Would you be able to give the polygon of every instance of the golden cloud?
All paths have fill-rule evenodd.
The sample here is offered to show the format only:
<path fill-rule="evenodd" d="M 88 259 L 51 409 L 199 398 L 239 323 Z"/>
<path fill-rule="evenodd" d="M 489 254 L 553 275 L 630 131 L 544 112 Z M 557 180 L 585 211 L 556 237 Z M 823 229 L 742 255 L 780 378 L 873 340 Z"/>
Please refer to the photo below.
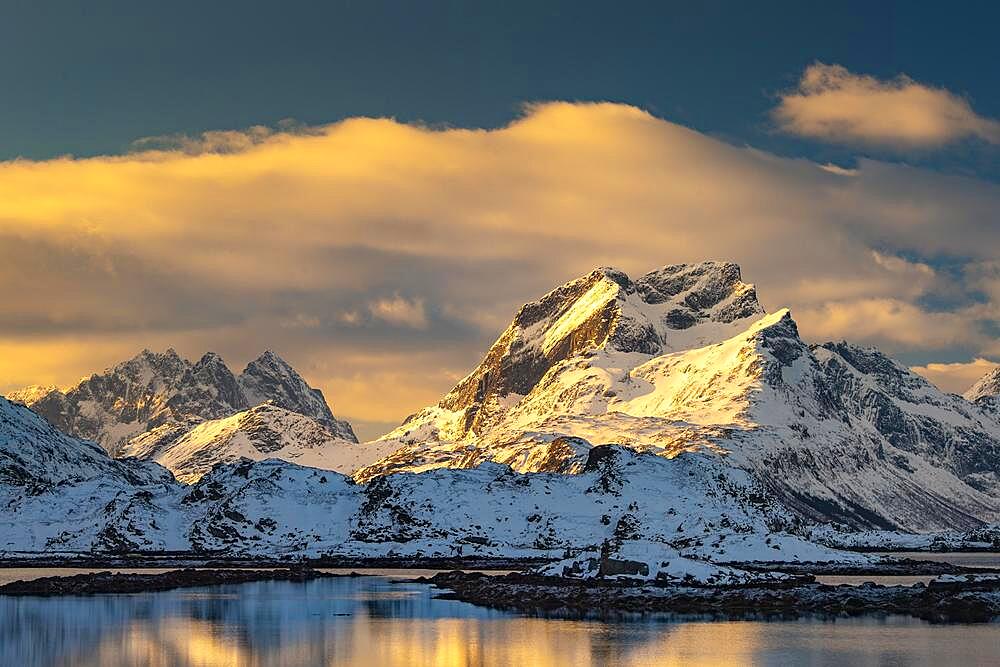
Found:
<path fill-rule="evenodd" d="M 1000 122 L 976 114 L 967 100 L 944 89 L 921 84 L 904 75 L 887 81 L 852 73 L 842 66 L 816 63 L 806 69 L 796 89 L 784 94 L 773 115 L 779 126 L 786 132 L 836 143 L 860 144 L 908 148 L 932 148 L 966 138 L 976 138 L 994 144 L 1000 144 Z"/>
<path fill-rule="evenodd" d="M 173 346 L 191 358 L 213 349 L 238 366 L 267 347 L 277 350 L 326 392 L 339 416 L 395 422 L 446 390 L 471 367 L 521 304 L 598 265 L 616 265 L 634 275 L 668 263 L 717 259 L 738 261 L 770 309 L 790 305 L 808 338 L 847 337 L 897 350 L 959 345 L 972 350 L 989 344 L 964 312 L 930 312 L 920 304 L 926 296 L 961 294 L 969 287 L 919 257 L 958 257 L 970 263 L 989 263 L 1000 248 L 995 221 L 1000 189 L 991 183 L 866 160 L 849 172 L 731 145 L 624 105 L 555 103 L 532 106 L 519 120 L 496 130 L 434 129 L 363 117 L 308 130 L 248 131 L 245 141 L 227 132 L 120 156 L 1 163 L 0 179 L 0 392 L 35 382 L 65 384 L 143 349 Z"/>
<path fill-rule="evenodd" d="M 981 358 L 977 358 L 970 362 L 948 363 L 931 363 L 921 366 L 912 366 L 911 370 L 923 376 L 943 390 L 955 393 L 963 393 L 989 372 L 998 366 L 997 363 Z"/>

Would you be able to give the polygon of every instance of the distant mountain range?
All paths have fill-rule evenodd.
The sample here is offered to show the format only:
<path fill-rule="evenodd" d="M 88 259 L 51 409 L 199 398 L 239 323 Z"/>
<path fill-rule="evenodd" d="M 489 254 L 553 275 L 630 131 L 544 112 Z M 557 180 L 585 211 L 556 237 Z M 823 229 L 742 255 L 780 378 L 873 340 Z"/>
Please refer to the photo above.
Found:
<path fill-rule="evenodd" d="M 0 493 L 7 500 L 0 522 L 6 550 L 172 549 L 252 553 L 469 554 L 545 554 L 643 535 L 689 556 L 725 561 L 720 552 L 805 558 L 814 547 L 798 538 L 819 523 L 854 530 L 973 530 L 1000 521 L 1000 373 L 990 373 L 964 397 L 945 393 L 876 350 L 841 342 L 806 345 L 788 310 L 767 314 L 735 264 L 709 262 L 665 267 L 634 280 L 616 269 L 599 268 L 522 307 L 476 368 L 441 399 L 375 442 L 359 444 L 349 424 L 335 418 L 322 394 L 275 354 L 267 352 L 237 376 L 213 353 L 192 364 L 173 352 L 141 354 L 66 391 L 34 387 L 9 395 L 48 420 L 0 400 Z M 46 505 L 68 515 L 40 517 Z"/>
<path fill-rule="evenodd" d="M 183 481 L 195 481 L 215 464 L 247 457 L 256 460 L 274 457 L 325 467 L 343 467 L 336 456 L 341 453 L 349 466 L 361 452 L 354 451 L 357 439 L 349 423 L 335 418 L 321 391 L 309 386 L 289 364 L 269 350 L 250 363 L 236 376 L 216 353 L 206 353 L 196 364 L 180 357 L 172 348 L 161 354 L 146 350 L 100 374 L 95 374 L 64 392 L 52 387 L 33 386 L 7 395 L 10 400 L 24 403 L 66 434 L 96 442 L 115 457 L 131 456 L 161 462 Z"/>

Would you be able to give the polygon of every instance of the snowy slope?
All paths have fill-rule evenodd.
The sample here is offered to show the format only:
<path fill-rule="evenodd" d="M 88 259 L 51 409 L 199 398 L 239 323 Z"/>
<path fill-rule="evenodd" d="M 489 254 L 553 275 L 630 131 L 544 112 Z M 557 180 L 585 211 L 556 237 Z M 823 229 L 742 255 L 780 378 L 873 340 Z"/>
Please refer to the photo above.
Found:
<path fill-rule="evenodd" d="M 36 551 L 87 550 L 112 550 L 135 545 L 159 549 L 183 548 L 183 539 L 164 539 L 164 535 L 180 536 L 179 517 L 171 515 L 156 499 L 163 498 L 170 504 L 179 487 L 168 471 L 155 464 L 133 460 L 115 461 L 96 444 L 65 436 L 28 408 L 0 398 L 0 549 Z M 151 540 L 143 536 L 148 532 L 157 534 Z"/>
<path fill-rule="evenodd" d="M 505 462 L 520 471 L 578 472 L 591 444 L 617 443 L 672 458 L 694 452 L 711 452 L 731 465 L 754 473 L 800 515 L 814 521 L 839 521 L 849 526 L 926 530 L 977 526 L 1000 518 L 1000 425 L 994 412 L 942 391 L 876 351 L 836 342 L 812 347 L 803 342 L 787 310 L 763 316 L 752 288 L 739 281 L 739 271 L 731 265 L 709 263 L 686 267 L 670 267 L 633 282 L 619 272 L 605 268 L 570 283 L 522 309 L 479 366 L 436 406 L 425 409 L 382 439 L 399 447 L 384 459 L 354 474 L 359 481 L 394 471 L 473 466 L 485 461 Z M 650 278 L 673 277 L 650 300 Z M 677 314 L 678 302 L 688 308 L 686 318 Z"/>
<path fill-rule="evenodd" d="M 99 447 L 64 436 L 26 408 L 0 400 L 0 551 L 30 553 L 176 551 L 270 557 L 342 554 L 360 556 L 562 556 L 596 548 L 609 541 L 620 548 L 638 539 L 695 561 L 733 561 L 752 554 L 755 560 L 833 560 L 859 558 L 806 542 L 785 532 L 801 527 L 750 475 L 727 467 L 714 457 L 695 455 L 674 461 L 617 447 L 592 448 L 580 474 L 517 474 L 508 467 L 489 463 L 467 470 L 445 470 L 382 477 L 364 486 L 341 474 L 271 459 L 218 465 L 193 485 L 181 485 L 156 463 L 112 459 Z"/>
<path fill-rule="evenodd" d="M 75 439 L 52 428 L 46 421 L 24 406 L 0 398 L 0 480 L 6 488 L 29 488 L 54 486 L 102 477 L 120 477 L 128 481 L 136 481 L 143 477 L 141 468 L 125 468 L 111 460 L 104 451 L 92 443 Z"/>
<path fill-rule="evenodd" d="M 103 373 L 92 375 L 65 392 L 49 388 L 31 387 L 11 394 L 9 398 L 25 403 L 65 433 L 97 442 L 113 454 L 118 454 L 129 439 L 164 426 L 192 426 L 202 421 L 227 417 L 269 400 L 280 406 L 315 419 L 338 437 L 357 442 L 349 424 L 335 418 L 320 391 L 310 387 L 293 368 L 269 350 L 250 363 L 239 376 L 234 375 L 218 355 L 209 352 L 195 363 L 182 359 L 172 348 L 161 354 L 147 350 Z"/>
<path fill-rule="evenodd" d="M 152 460 L 169 469 L 180 482 L 190 483 L 196 481 L 218 463 L 230 463 L 245 458 L 256 460 L 275 458 L 307 466 L 345 472 L 351 472 L 380 458 L 386 451 L 377 445 L 363 445 L 336 435 L 316 420 L 268 402 L 228 417 L 202 422 L 191 428 L 170 424 L 159 427 L 129 440 L 120 451 L 120 455 Z"/>
<path fill-rule="evenodd" d="M 312 418 L 325 427 L 336 437 L 353 442 L 357 442 L 357 438 L 348 422 L 335 418 L 324 396 L 320 390 L 310 387 L 305 381 L 291 366 L 272 351 L 268 350 L 255 360 L 250 362 L 236 380 L 246 398 L 245 406 L 250 407 L 269 401 L 280 407 Z"/>
<path fill-rule="evenodd" d="M 963 394 L 964 398 L 975 403 L 982 410 L 1000 420 L 1000 366 L 987 373 Z"/>
<path fill-rule="evenodd" d="M 617 269 L 602 268 L 571 282 L 522 307 L 510 325 L 488 351 L 482 363 L 443 398 L 438 406 L 421 412 L 386 437 L 403 441 L 423 440 L 429 437 L 454 440 L 488 431 L 519 398 L 530 392 L 553 366 L 596 348 L 650 355 L 704 345 L 734 335 L 762 313 L 753 286 L 742 282 L 736 264 L 705 263 L 693 266 L 672 265 L 646 275 L 634 282 Z"/>

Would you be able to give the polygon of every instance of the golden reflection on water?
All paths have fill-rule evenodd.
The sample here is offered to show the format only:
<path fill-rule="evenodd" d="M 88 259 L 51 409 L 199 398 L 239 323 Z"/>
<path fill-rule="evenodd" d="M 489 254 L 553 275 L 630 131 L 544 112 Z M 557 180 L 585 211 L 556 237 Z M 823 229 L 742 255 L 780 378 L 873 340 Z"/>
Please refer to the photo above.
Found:
<path fill-rule="evenodd" d="M 214 667 L 251 665 L 257 663 L 246 648 L 233 640 L 219 635 L 212 623 L 198 620 L 177 618 L 163 620 L 154 626 L 147 622 L 135 622 L 120 634 L 107 634 L 92 655 L 77 655 L 67 664 L 126 665 L 142 665 L 150 667 L 173 667 L 180 665 Z"/>
<path fill-rule="evenodd" d="M 331 624 L 323 637 L 288 638 L 274 646 L 254 646 L 251 638 L 227 632 L 215 622 L 189 618 L 165 619 L 158 623 L 135 622 L 120 634 L 107 635 L 93 653 L 68 660 L 70 664 L 173 666 L 234 667 L 265 665 L 314 665 L 406 667 L 426 666 L 445 667 L 532 665 L 539 667 L 605 665 L 635 666 L 646 665 L 703 665 L 750 664 L 753 660 L 757 631 L 752 623 L 671 624 L 659 626 L 660 638 L 631 646 L 623 646 L 614 627 L 595 622 L 525 618 L 499 619 L 383 619 L 360 616 L 353 618 L 349 624 Z"/>
<path fill-rule="evenodd" d="M 512 665 L 637 667 L 650 665 L 698 667 L 755 664 L 763 649 L 780 650 L 791 642 L 801 651 L 848 656 L 861 647 L 884 646 L 883 652 L 869 664 L 894 663 L 901 643 L 918 655 L 969 654 L 960 634 L 950 638 L 917 622 L 888 627 L 816 622 L 806 634 L 796 624 L 739 622 L 696 622 L 652 625 L 640 641 L 622 641 L 621 624 L 528 618 L 492 619 L 386 619 L 357 616 L 348 623 L 329 624 L 323 636 L 288 636 L 276 644 L 255 646 L 252 639 L 240 633 L 226 633 L 217 623 L 196 619 L 170 619 L 154 625 L 141 622 L 131 625 L 124 633 L 106 637 L 95 652 L 70 658 L 66 664 L 225 667 L 254 667 L 268 665 L 323 665 L 357 667 L 504 667 Z M 980 657 L 990 660 L 989 652 Z"/>
<path fill-rule="evenodd" d="M 516 617 L 433 597 L 434 591 L 425 586 L 397 585 L 378 578 L 346 578 L 295 584 L 275 582 L 140 595 L 0 599 L 0 665 L 41 665 L 174 667 L 340 665 L 351 667 L 497 667 L 511 665 L 637 667 L 641 665 L 867 664 L 998 664 L 997 625 L 932 625 L 906 618 L 784 622 L 642 621 L 616 622 Z"/>

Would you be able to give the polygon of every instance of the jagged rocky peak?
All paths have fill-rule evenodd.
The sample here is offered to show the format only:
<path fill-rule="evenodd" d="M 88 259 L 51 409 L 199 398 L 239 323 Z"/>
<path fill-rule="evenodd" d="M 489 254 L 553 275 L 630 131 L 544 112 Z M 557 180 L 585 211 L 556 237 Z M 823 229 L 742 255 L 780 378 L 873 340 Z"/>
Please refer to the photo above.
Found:
<path fill-rule="evenodd" d="M 92 375 L 89 380 L 84 380 L 81 385 L 91 381 L 98 383 L 110 377 L 117 379 L 126 380 L 137 386 L 153 389 L 174 384 L 188 371 L 191 365 L 188 361 L 179 356 L 173 348 L 168 348 L 164 353 L 158 353 L 145 349 L 133 358 L 118 364 L 108 373 Z"/>
<path fill-rule="evenodd" d="M 83 379 L 75 386 L 63 392 L 58 390 L 36 396 L 24 403 L 63 432 L 78 437 L 98 442 L 112 453 L 119 443 L 136 432 L 176 419 L 176 407 L 167 404 L 190 370 L 191 364 L 182 358 L 171 348 L 160 354 L 145 349 L 136 356 L 120 363 L 100 374 L 96 373 Z"/>
<path fill-rule="evenodd" d="M 976 402 L 982 399 L 994 399 L 1000 396 L 1000 365 L 987 373 L 963 394 L 964 398 L 970 401 Z"/>
<path fill-rule="evenodd" d="M 645 303 L 652 304 L 669 303 L 674 306 L 666 315 L 666 325 L 672 328 L 683 329 L 705 320 L 724 323 L 755 316 L 761 316 L 765 312 L 758 302 L 755 286 L 742 282 L 740 267 L 734 263 L 705 262 L 698 264 L 683 264 L 671 265 L 649 273 L 636 281 L 636 288 Z"/>
<path fill-rule="evenodd" d="M 54 393 L 60 393 L 59 388 L 53 385 L 31 385 L 9 393 L 5 396 L 8 400 L 26 405 L 32 405 L 44 399 Z"/>
<path fill-rule="evenodd" d="M 705 262 L 697 264 L 675 264 L 649 273 L 634 281 L 621 270 L 605 266 L 556 288 L 538 300 L 524 305 L 487 353 L 481 364 L 455 387 L 439 404 L 447 410 L 465 411 L 463 431 L 480 431 L 489 426 L 510 400 L 528 394 L 554 364 L 593 350 L 654 355 L 716 343 L 737 333 L 750 321 L 764 314 L 752 285 L 742 282 L 739 266 L 733 263 Z"/>
<path fill-rule="evenodd" d="M 162 353 L 146 350 L 102 373 L 92 375 L 65 392 L 31 389 L 15 392 L 15 396 L 66 434 L 96 441 L 113 454 L 120 454 L 128 441 L 141 434 L 155 432 L 158 436 L 175 435 L 180 426 L 189 428 L 203 421 L 223 418 L 267 401 L 317 420 L 338 437 L 356 441 L 350 425 L 334 417 L 321 392 L 309 386 L 295 370 L 270 350 L 250 364 L 236 377 L 218 354 L 209 351 L 193 364 L 171 348 Z"/>
<path fill-rule="evenodd" d="M 348 422 L 335 418 L 321 390 L 310 387 L 300 375 L 284 360 L 271 350 L 267 350 L 258 358 L 250 362 L 238 378 L 250 405 L 271 401 L 283 408 L 311 417 L 324 425 L 336 436 L 357 443 L 357 438 Z"/>
<path fill-rule="evenodd" d="M 188 421 L 195 418 L 204 419 L 220 418 L 249 405 L 247 398 L 237 379 L 219 355 L 213 352 L 208 352 L 197 362 L 189 366 L 184 375 L 174 384 L 175 392 L 167 401 L 172 417 Z"/>

